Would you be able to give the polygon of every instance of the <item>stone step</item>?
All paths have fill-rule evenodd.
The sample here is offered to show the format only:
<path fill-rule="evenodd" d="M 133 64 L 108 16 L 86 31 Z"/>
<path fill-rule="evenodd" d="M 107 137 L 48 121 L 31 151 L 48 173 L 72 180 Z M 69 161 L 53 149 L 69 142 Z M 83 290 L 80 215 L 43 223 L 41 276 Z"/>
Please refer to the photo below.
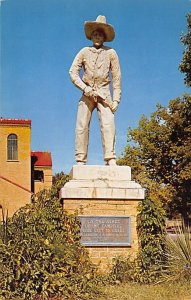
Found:
<path fill-rule="evenodd" d="M 135 181 L 121 180 L 109 180 L 105 179 L 95 180 L 77 180 L 73 179 L 66 183 L 65 187 L 70 188 L 68 187 L 75 188 L 120 188 L 127 189 L 132 188 L 130 189 L 137 188 L 141 188 L 141 186 L 137 183 Z"/>
<path fill-rule="evenodd" d="M 60 191 L 59 199 L 64 199 L 109 199 L 118 199 L 122 200 L 126 199 L 135 200 L 139 200 L 144 199 L 144 189 L 140 188 L 131 188 L 127 189 L 121 188 L 85 188 L 67 187 L 67 183 Z"/>

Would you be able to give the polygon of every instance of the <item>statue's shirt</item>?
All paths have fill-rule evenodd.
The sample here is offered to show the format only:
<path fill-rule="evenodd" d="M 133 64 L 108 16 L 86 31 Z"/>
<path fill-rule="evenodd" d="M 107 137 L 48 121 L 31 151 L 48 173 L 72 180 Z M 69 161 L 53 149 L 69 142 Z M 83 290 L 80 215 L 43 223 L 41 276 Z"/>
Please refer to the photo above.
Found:
<path fill-rule="evenodd" d="M 113 101 L 120 102 L 121 90 L 121 74 L 118 56 L 114 49 L 103 46 L 102 48 L 98 49 L 94 47 L 86 47 L 81 50 L 76 56 L 73 62 L 69 72 L 71 77 L 72 82 L 80 89 L 84 91 L 85 87 L 88 86 L 92 87 L 102 98 L 110 100 L 111 99 L 110 90 L 110 72 L 112 77 L 113 97 Z M 80 77 L 80 70 L 83 69 L 84 73 L 82 79 Z"/>

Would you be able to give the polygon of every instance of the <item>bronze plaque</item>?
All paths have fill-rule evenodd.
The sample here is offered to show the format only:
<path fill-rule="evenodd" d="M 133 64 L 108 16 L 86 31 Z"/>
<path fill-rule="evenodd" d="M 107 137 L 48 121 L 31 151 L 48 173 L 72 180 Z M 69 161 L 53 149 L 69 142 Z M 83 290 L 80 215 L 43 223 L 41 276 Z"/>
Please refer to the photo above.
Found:
<path fill-rule="evenodd" d="M 130 246 L 130 217 L 122 216 L 79 216 L 81 221 L 81 241 L 82 245 L 87 246 Z"/>

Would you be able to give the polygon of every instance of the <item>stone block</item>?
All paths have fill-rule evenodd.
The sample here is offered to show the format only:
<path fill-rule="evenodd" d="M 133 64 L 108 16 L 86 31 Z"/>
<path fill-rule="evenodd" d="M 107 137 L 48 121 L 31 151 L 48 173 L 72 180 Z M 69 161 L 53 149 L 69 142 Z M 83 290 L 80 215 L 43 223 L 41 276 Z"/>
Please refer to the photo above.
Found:
<path fill-rule="evenodd" d="M 128 187 L 124 188 L 118 188 L 112 187 L 114 188 L 104 187 L 106 188 L 98 187 L 87 187 L 89 188 L 82 187 L 78 187 L 72 186 L 72 182 L 70 182 L 70 185 L 66 183 L 65 187 L 60 190 L 60 198 L 63 199 L 69 198 L 84 199 L 90 199 L 94 198 L 101 199 L 109 199 L 107 198 L 116 199 L 127 199 L 131 200 L 138 199 L 144 199 L 144 189 L 142 189 L 140 185 L 135 185 L 133 189 Z"/>
<path fill-rule="evenodd" d="M 123 180 L 130 181 L 131 179 L 131 168 L 127 166 L 101 166 L 83 165 L 85 166 L 74 165 L 70 173 L 71 177 L 75 180 L 120 180 L 118 181 Z"/>
<path fill-rule="evenodd" d="M 121 200 L 125 199 L 136 200 L 144 198 L 144 190 L 140 185 L 133 181 L 131 181 L 131 171 L 130 167 L 126 166 L 77 166 L 73 166 L 70 174 L 72 178 L 60 191 L 60 198 L 63 199 L 117 199 Z"/>

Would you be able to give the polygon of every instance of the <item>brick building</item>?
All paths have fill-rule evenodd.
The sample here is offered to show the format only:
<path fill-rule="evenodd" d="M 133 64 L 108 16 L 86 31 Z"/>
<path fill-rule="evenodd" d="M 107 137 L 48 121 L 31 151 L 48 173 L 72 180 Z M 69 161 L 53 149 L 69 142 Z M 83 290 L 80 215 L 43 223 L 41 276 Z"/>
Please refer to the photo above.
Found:
<path fill-rule="evenodd" d="M 52 164 L 51 153 L 49 152 L 32 151 L 31 154 L 31 171 L 32 169 L 31 177 L 32 181 L 31 182 L 31 188 L 34 193 L 36 193 L 45 188 L 50 188 L 52 184 Z"/>
<path fill-rule="evenodd" d="M 46 152 L 35 152 L 31 152 L 31 120 L 5 119 L 0 117 L 0 207 L 3 208 L 5 212 L 8 210 L 8 215 L 10 216 L 21 207 L 31 202 L 31 195 L 35 192 L 37 192 L 41 189 L 50 187 L 52 183 L 52 167 L 51 154 Z M 40 182 L 35 177 L 35 171 L 38 171 L 44 174 Z M 42 166 L 38 164 L 39 162 L 43 165 Z M 0 219 L 2 217 L 0 213 Z M 33 155 L 36 153 L 36 156 Z"/>

